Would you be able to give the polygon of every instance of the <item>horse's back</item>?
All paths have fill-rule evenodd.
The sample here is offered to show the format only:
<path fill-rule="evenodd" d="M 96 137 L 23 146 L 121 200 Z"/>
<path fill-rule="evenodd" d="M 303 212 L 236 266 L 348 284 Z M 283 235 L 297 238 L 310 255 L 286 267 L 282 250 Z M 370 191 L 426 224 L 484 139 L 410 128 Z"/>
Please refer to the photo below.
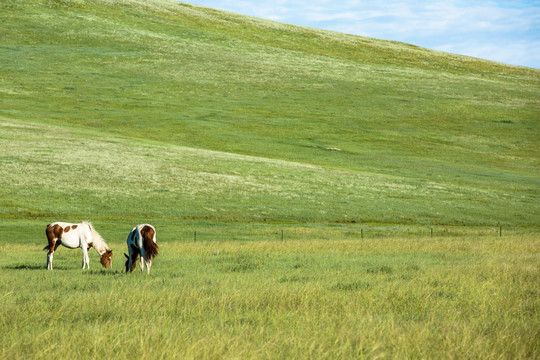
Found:
<path fill-rule="evenodd" d="M 65 222 L 55 222 L 47 226 L 50 227 L 59 226 L 62 228 L 61 237 L 61 244 L 69 248 L 75 248 L 80 247 L 82 241 L 86 243 L 91 242 L 91 232 L 89 227 L 82 224 L 77 224 Z"/>
<path fill-rule="evenodd" d="M 143 237 L 150 239 L 154 242 L 155 242 L 155 238 L 156 232 L 155 228 L 151 225 L 149 224 L 141 224 L 137 226 L 139 229 L 139 231 Z"/>
<path fill-rule="evenodd" d="M 144 246 L 143 245 L 146 238 L 156 244 L 156 230 L 152 225 L 148 224 L 139 224 L 132 229 L 128 235 L 126 241 L 128 246 L 135 245 L 140 248 Z"/>
<path fill-rule="evenodd" d="M 50 224 L 47 226 L 52 226 L 59 225 L 63 229 L 69 227 L 71 228 L 73 225 L 77 226 L 81 224 L 76 224 L 65 222 L 54 222 Z"/>

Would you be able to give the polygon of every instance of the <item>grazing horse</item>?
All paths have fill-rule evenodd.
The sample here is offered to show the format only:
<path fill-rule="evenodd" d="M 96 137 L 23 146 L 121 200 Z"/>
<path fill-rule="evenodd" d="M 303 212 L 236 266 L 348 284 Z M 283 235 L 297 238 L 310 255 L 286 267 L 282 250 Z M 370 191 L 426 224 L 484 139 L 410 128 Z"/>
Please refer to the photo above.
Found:
<path fill-rule="evenodd" d="M 126 272 L 132 272 L 135 267 L 137 260 L 140 254 L 140 267 L 141 271 L 144 271 L 144 264 L 146 264 L 147 272 L 149 275 L 153 257 L 154 258 L 158 253 L 158 246 L 156 242 L 156 232 L 154 227 L 149 224 L 140 224 L 133 228 L 129 234 L 127 240 L 129 255 L 123 253 L 127 259 L 125 264 L 126 268 Z"/>
<path fill-rule="evenodd" d="M 90 223 L 84 222 L 77 224 L 62 222 L 56 222 L 51 224 L 47 225 L 46 231 L 46 235 L 48 239 L 48 244 L 43 250 L 48 249 L 47 260 L 47 269 L 52 271 L 53 255 L 60 244 L 71 249 L 81 248 L 83 253 L 82 268 L 83 270 L 86 266 L 89 270 L 89 260 L 88 251 L 92 246 L 100 255 L 100 261 L 103 267 L 108 268 L 112 266 L 113 253 L 103 239 Z"/>

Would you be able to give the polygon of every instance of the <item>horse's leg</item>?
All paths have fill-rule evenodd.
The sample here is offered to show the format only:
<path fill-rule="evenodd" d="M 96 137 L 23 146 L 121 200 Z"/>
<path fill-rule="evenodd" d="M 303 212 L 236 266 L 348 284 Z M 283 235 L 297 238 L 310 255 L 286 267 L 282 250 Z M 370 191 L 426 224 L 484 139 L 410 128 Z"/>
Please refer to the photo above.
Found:
<path fill-rule="evenodd" d="M 150 273 L 151 263 L 152 265 L 152 260 L 146 260 L 145 263 L 146 263 L 147 273 L 148 274 Z"/>
<path fill-rule="evenodd" d="M 126 271 L 131 272 L 132 272 L 136 265 L 137 259 L 138 261 L 139 252 L 138 248 L 135 245 L 131 244 L 128 248 L 129 255 L 128 260 L 128 266 L 126 270 Z"/>
<path fill-rule="evenodd" d="M 64 230 L 57 224 L 53 226 L 48 225 L 46 229 L 46 234 L 48 241 L 48 245 L 45 249 L 48 247 L 49 250 L 47 254 L 47 269 L 52 270 L 53 255 L 55 251 L 61 242 L 61 237 Z"/>
<path fill-rule="evenodd" d="M 140 267 L 141 271 L 144 271 L 144 266 L 146 258 L 146 256 L 143 248 L 141 248 L 140 251 Z"/>
<path fill-rule="evenodd" d="M 47 254 L 47 268 L 48 270 L 52 270 L 53 256 L 54 253 L 60 244 L 61 244 L 60 241 L 56 241 L 51 245 L 49 246 L 49 250 Z"/>
<path fill-rule="evenodd" d="M 47 254 L 47 270 L 52 270 L 53 254 L 53 252 L 49 251 Z"/>
<path fill-rule="evenodd" d="M 128 266 L 127 270 L 128 272 L 132 272 L 134 269 L 136 265 L 138 259 L 138 255 L 135 253 L 129 256 Z"/>
<path fill-rule="evenodd" d="M 82 247 L 83 255 L 82 265 L 82 269 L 86 268 L 85 267 L 85 264 L 88 269 L 89 269 L 89 259 L 88 250 L 85 244 L 84 244 L 80 247 Z"/>
<path fill-rule="evenodd" d="M 141 255 L 140 262 L 140 267 L 141 271 L 144 271 L 145 258 L 142 256 Z"/>
<path fill-rule="evenodd" d="M 139 263 L 141 272 L 142 271 L 144 271 L 144 264 L 146 257 L 145 250 L 142 241 L 139 244 L 139 250 L 140 261 Z M 141 236 L 139 233 L 139 240 Z"/>
<path fill-rule="evenodd" d="M 126 268 L 126 272 L 132 272 L 134 263 L 138 259 L 134 258 L 132 251 L 130 246 L 129 248 L 129 255 L 127 260 L 127 264 L 128 264 Z"/>
<path fill-rule="evenodd" d="M 55 247 L 55 243 L 53 239 L 52 244 L 51 243 L 50 239 L 48 249 L 49 249 L 47 253 L 47 270 L 52 270 L 53 255 L 54 253 Z"/>

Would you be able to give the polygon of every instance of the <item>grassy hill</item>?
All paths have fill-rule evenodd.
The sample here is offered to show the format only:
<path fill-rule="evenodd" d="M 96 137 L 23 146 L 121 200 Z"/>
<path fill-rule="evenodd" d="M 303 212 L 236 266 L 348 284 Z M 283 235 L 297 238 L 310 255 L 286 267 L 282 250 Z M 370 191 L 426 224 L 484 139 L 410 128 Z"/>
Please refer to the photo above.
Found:
<path fill-rule="evenodd" d="M 285 25 L 170 1 L 94 1 L 0 1 L 0 223 L 0 359 L 60 359 L 99 358 L 103 353 L 115 359 L 228 359 L 308 359 L 431 358 L 528 359 L 538 357 L 539 302 L 538 273 L 540 221 L 540 71 L 431 51 L 404 44 Z M 53 271 L 45 271 L 45 225 L 55 221 L 92 221 L 116 255 L 111 269 L 99 269 L 98 253 L 90 251 L 91 270 L 80 270 L 81 252 L 61 248 L 55 255 Z M 126 275 L 122 256 L 128 231 L 141 221 L 155 224 L 160 252 L 149 275 L 139 272 Z M 504 227 L 502 239 L 495 230 L 499 222 Z"/>
<path fill-rule="evenodd" d="M 92 220 L 107 222 L 146 220 L 163 225 L 178 221 L 248 223 L 276 222 L 321 224 L 336 223 L 415 225 L 497 225 L 536 228 L 540 225 L 540 71 L 432 51 L 410 45 L 293 26 L 169 1 L 42 1 L 1 1 L 0 74 L 0 217 L 19 227 L 17 221 Z"/>

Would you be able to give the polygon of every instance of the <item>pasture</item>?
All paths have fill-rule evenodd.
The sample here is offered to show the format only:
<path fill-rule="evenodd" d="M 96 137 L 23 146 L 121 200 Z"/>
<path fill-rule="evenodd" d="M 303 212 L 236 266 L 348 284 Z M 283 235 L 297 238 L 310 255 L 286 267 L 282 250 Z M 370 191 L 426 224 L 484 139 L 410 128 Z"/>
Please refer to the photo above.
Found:
<path fill-rule="evenodd" d="M 124 272 L 122 252 L 126 249 L 123 241 L 108 241 L 117 257 L 112 269 L 100 269 L 97 253 L 91 250 L 91 271 L 80 270 L 80 252 L 61 248 L 56 252 L 55 271 L 45 271 L 45 254 L 38 245 L 27 245 L 35 239 L 14 244 L 2 240 L 0 247 L 1 328 L 0 357 L 9 359 L 71 358 L 98 358 L 106 354 L 114 359 L 205 358 L 301 359 L 324 358 L 437 358 L 530 359 L 538 356 L 539 302 L 538 272 L 540 245 L 538 233 L 496 236 L 354 239 L 340 237 L 319 239 L 313 233 L 310 240 L 267 240 L 263 238 L 233 241 L 185 241 L 159 236 L 160 252 L 149 276 L 138 271 L 128 276 Z"/>
<path fill-rule="evenodd" d="M 405 44 L 297 27 L 188 5 L 177 1 L 147 0 L 17 0 L 0 2 L 0 296 L 0 359 L 82 358 L 147 359 L 337 359 L 410 358 L 533 359 L 539 357 L 540 177 L 540 71 L 427 50 Z M 96 251 L 90 250 L 90 270 L 81 271 L 81 251 L 60 247 L 55 254 L 54 271 L 46 271 L 45 226 L 54 221 L 79 222 L 90 221 L 115 253 L 112 269 L 101 269 Z M 126 236 L 140 222 L 155 225 L 160 251 L 149 274 L 124 274 Z"/>

